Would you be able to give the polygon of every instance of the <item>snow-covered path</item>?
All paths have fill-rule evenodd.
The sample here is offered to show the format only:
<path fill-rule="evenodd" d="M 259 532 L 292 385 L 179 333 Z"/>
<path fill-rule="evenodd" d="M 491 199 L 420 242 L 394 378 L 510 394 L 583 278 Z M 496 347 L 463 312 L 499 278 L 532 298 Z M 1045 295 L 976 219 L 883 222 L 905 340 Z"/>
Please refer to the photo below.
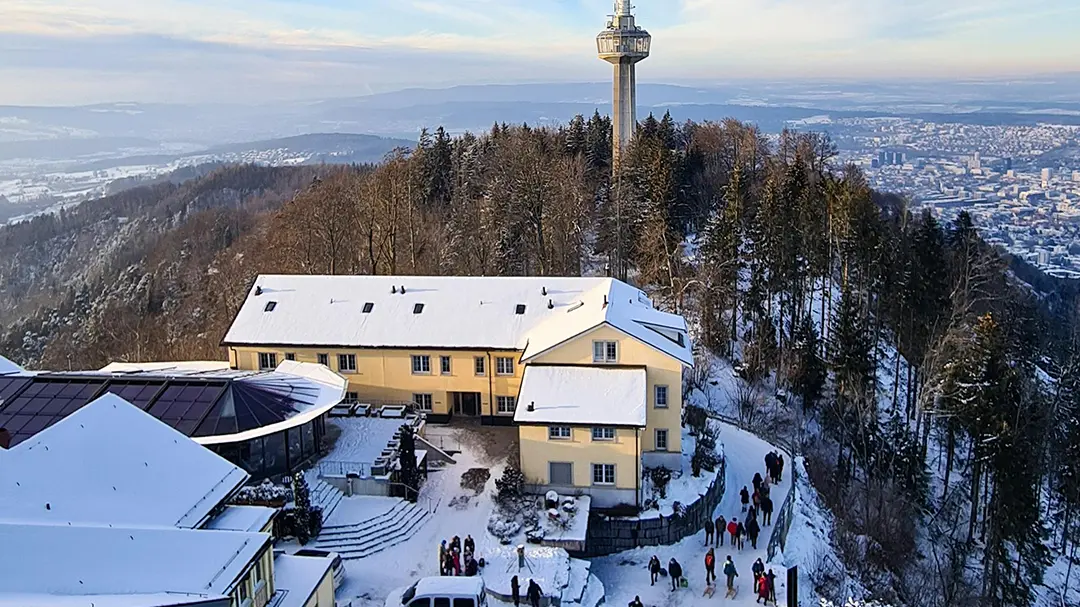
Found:
<path fill-rule="evenodd" d="M 704 557 L 707 551 L 703 530 L 673 546 L 640 548 L 593 560 L 592 572 L 602 581 L 607 591 L 606 604 L 616 607 L 627 605 L 638 594 L 646 607 L 671 606 L 687 607 L 713 605 L 719 602 L 725 605 L 752 605 L 755 601 L 751 566 L 759 557 L 770 568 L 766 561 L 768 541 L 773 529 L 772 525 L 763 527 L 756 551 L 746 541 L 743 551 L 732 549 L 729 535 L 727 545 L 716 550 L 717 591 L 711 599 L 703 597 L 705 585 Z M 734 516 L 742 519 L 740 491 L 745 484 L 751 492 L 754 472 L 765 474 L 764 456 L 776 448 L 762 439 L 733 426 L 722 424 L 719 439 L 727 456 L 726 487 L 724 498 L 714 513 L 714 517 L 722 515 L 729 520 Z M 669 578 L 661 578 L 655 586 L 650 586 L 646 568 L 649 558 L 655 553 L 664 565 L 673 557 L 683 566 L 684 574 L 689 580 L 689 587 L 672 592 Z M 722 571 L 724 559 L 731 555 L 739 574 L 736 582 L 738 593 L 736 600 L 724 600 L 725 582 Z M 782 482 L 772 487 L 770 494 L 775 503 L 774 518 L 778 512 L 791 487 L 791 464 L 786 455 Z M 771 567 L 776 576 L 776 594 L 780 606 L 786 605 L 786 569 L 778 565 Z"/>

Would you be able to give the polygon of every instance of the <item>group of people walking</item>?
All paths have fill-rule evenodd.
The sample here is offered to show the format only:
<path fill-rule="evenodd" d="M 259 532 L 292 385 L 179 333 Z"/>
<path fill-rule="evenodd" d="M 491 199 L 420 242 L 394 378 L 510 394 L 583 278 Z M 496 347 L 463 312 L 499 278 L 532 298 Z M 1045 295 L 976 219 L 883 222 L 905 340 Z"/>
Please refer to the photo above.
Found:
<path fill-rule="evenodd" d="M 540 602 L 542 595 L 542 590 L 538 583 L 534 580 L 530 579 L 527 586 L 526 595 L 531 607 L 540 607 Z M 518 576 L 514 575 L 511 580 L 511 587 L 512 599 L 515 607 L 519 607 L 520 603 L 520 584 Z"/>
<path fill-rule="evenodd" d="M 446 540 L 442 541 L 439 547 L 439 567 L 441 576 L 476 576 L 483 565 L 483 559 L 477 560 L 475 556 L 475 540 L 468 534 L 463 542 L 457 535 L 453 537 L 448 544 Z"/>

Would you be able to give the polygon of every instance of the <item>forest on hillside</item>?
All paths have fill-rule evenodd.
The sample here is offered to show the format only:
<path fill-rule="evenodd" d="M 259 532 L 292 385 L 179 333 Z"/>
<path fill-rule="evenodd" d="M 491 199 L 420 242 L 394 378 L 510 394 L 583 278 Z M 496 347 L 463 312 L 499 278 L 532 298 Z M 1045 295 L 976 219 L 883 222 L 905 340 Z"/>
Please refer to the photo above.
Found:
<path fill-rule="evenodd" d="M 1043 573 L 1059 555 L 1074 552 L 1080 502 L 1080 343 L 1070 300 L 1052 299 L 1019 278 L 963 214 L 947 225 L 909 209 L 903 197 L 873 191 L 857 168 L 836 165 L 834 147 L 825 135 L 789 132 L 773 138 L 739 121 L 675 124 L 669 116 L 644 120 L 624 161 L 612 177 L 610 121 L 596 114 L 557 129 L 496 125 L 488 132 L 452 138 L 440 129 L 373 166 L 283 168 L 231 167 L 185 184 L 142 188 L 0 230 L 0 352 L 37 369 L 94 368 L 112 361 L 222 358 L 218 343 L 258 273 L 498 275 L 571 275 L 608 272 L 646 289 L 661 306 L 686 315 L 694 328 L 699 362 L 686 387 L 703 387 L 713 360 L 732 365 L 747 388 L 738 405 L 752 423 L 786 427 L 784 438 L 804 457 L 813 484 L 837 520 L 833 541 L 847 568 L 856 572 L 873 596 L 902 605 L 1031 605 L 1042 592 Z M 780 420 L 751 415 L 779 393 Z"/>

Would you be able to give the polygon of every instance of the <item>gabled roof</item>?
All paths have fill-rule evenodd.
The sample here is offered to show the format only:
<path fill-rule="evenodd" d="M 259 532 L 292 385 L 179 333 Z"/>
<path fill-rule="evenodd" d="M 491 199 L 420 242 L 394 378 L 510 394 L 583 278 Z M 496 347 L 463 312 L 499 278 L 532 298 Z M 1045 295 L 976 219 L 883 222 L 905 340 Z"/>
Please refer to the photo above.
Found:
<path fill-rule="evenodd" d="M 246 346 L 508 350 L 524 351 L 526 361 L 586 331 L 607 323 L 689 366 L 693 361 L 684 319 L 655 309 L 644 292 L 612 278 L 506 277 L 426 277 L 265 275 L 259 276 L 224 339 L 223 345 Z M 658 332 L 649 325 L 666 329 Z"/>
<path fill-rule="evenodd" d="M 47 429 L 7 451 L 0 450 L 0 521 L 66 525 L 122 523 L 133 526 L 197 527 L 213 510 L 247 480 L 246 472 L 115 395 L 108 394 L 79 409 Z"/>
<path fill-rule="evenodd" d="M 647 387 L 646 370 L 642 368 L 528 365 L 525 369 L 514 419 L 517 423 L 546 424 L 599 425 L 645 427 L 647 408 Z"/>
<path fill-rule="evenodd" d="M 219 596 L 228 594 L 233 583 L 270 541 L 270 534 L 223 531 L 198 531 L 185 529 L 108 526 L 78 526 L 0 522 L 0 572 L 0 596 L 9 593 L 35 593 L 67 595 L 178 593 L 192 595 Z"/>

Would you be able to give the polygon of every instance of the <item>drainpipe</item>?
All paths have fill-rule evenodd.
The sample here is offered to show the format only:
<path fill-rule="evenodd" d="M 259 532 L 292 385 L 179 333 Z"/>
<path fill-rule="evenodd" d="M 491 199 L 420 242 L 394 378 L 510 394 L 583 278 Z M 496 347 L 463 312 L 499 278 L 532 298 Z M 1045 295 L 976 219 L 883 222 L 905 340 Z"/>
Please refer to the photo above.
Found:
<path fill-rule="evenodd" d="M 493 394 L 493 378 L 495 373 L 495 369 L 493 365 L 492 354 L 490 351 L 486 353 L 487 355 L 487 365 L 486 369 L 489 380 L 489 417 L 492 425 L 495 426 L 496 405 Z"/>
<path fill-rule="evenodd" d="M 639 511 L 641 506 L 640 493 L 640 486 L 642 470 L 641 466 L 640 445 L 640 429 L 635 427 L 635 456 L 638 469 L 635 475 L 635 504 Z"/>

